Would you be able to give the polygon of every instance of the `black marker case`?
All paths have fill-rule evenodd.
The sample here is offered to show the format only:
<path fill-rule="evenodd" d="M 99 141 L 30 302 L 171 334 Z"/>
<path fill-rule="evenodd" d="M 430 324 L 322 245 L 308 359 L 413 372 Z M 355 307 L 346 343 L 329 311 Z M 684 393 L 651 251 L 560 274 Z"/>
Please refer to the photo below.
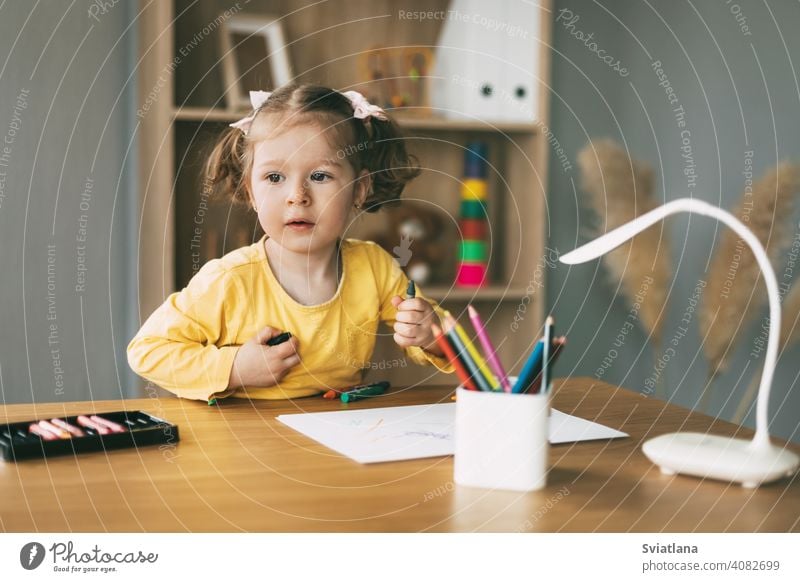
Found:
<path fill-rule="evenodd" d="M 41 458 L 59 455 L 161 444 L 173 444 L 179 441 L 178 426 L 139 410 L 97 413 L 89 412 L 86 416 L 94 414 L 126 427 L 126 432 L 101 435 L 95 431 L 79 425 L 76 416 L 55 416 L 79 428 L 87 434 L 83 436 L 73 436 L 69 439 L 45 440 L 28 430 L 30 425 L 40 419 L 13 423 L 0 423 L 0 451 L 4 460 L 13 461 L 36 458 Z"/>

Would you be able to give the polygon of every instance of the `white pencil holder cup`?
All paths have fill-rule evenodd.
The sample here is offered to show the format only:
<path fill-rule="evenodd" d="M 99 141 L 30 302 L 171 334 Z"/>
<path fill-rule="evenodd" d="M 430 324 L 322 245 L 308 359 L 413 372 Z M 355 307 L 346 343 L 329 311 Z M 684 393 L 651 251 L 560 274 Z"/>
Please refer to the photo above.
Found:
<path fill-rule="evenodd" d="M 549 446 L 549 394 L 513 394 L 502 392 L 474 391 L 458 387 L 456 401 L 455 432 L 454 481 L 460 485 L 483 488 L 522 491 L 538 490 L 545 487 Z"/>

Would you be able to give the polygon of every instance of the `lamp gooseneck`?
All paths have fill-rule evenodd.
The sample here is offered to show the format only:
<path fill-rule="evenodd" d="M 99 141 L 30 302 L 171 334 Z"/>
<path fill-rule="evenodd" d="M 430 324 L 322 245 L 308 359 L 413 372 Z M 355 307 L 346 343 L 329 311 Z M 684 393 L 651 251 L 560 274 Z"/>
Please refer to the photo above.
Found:
<path fill-rule="evenodd" d="M 560 257 L 561 262 L 568 264 L 579 264 L 599 257 L 612 250 L 667 216 L 682 212 L 694 213 L 715 218 L 729 226 L 746 242 L 753 252 L 764 276 L 769 298 L 770 327 L 763 371 L 759 387 L 756 414 L 756 432 L 750 445 L 757 449 L 768 449 L 770 445 L 768 425 L 768 405 L 771 386 L 777 361 L 781 316 L 780 299 L 776 276 L 763 246 L 754 234 L 740 221 L 730 213 L 700 200 L 689 198 L 682 198 L 670 202 L 638 217 L 631 221 Z"/>

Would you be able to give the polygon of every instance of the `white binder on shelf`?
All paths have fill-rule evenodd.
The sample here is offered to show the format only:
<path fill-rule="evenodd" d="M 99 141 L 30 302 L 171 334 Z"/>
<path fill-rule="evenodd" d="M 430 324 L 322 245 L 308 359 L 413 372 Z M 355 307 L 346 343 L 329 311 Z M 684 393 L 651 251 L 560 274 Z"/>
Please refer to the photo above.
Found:
<path fill-rule="evenodd" d="M 536 116 L 537 96 L 540 6 L 536 3 L 519 0 L 501 0 L 491 3 L 474 0 L 453 0 L 439 38 L 432 81 L 432 104 L 438 114 L 449 118 L 500 121 L 533 122 Z"/>

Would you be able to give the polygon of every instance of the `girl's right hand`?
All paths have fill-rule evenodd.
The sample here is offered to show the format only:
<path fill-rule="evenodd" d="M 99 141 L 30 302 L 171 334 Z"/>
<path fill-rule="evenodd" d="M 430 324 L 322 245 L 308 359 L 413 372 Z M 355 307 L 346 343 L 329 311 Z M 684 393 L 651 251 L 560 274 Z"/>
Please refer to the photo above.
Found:
<path fill-rule="evenodd" d="M 268 326 L 259 331 L 254 338 L 243 344 L 238 350 L 231 370 L 228 388 L 251 387 L 267 387 L 276 385 L 295 366 L 300 363 L 300 358 L 297 352 L 298 342 L 297 338 L 293 336 L 288 340 L 276 346 L 267 346 L 266 342 L 283 332 Z"/>

